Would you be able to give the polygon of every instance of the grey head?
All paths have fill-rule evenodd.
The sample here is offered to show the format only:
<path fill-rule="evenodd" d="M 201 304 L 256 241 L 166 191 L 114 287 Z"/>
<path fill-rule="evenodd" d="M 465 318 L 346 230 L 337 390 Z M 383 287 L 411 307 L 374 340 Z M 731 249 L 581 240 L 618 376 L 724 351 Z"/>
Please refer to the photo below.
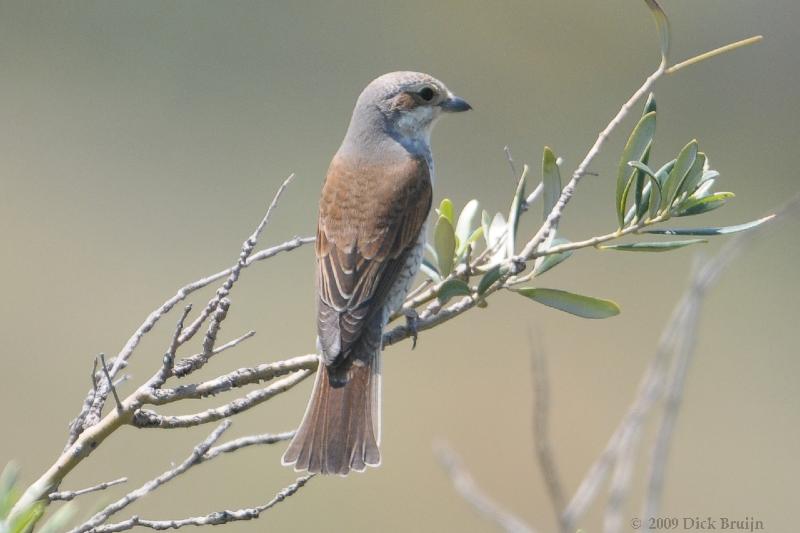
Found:
<path fill-rule="evenodd" d="M 430 161 L 430 136 L 433 126 L 442 114 L 471 110 L 471 106 L 463 99 L 453 94 L 441 81 L 427 74 L 407 71 L 399 71 L 382 75 L 371 82 L 361 93 L 354 108 L 349 128 L 339 151 L 340 155 L 355 155 L 368 158 L 393 150 L 391 144 L 398 144 L 410 154 L 424 156 Z"/>

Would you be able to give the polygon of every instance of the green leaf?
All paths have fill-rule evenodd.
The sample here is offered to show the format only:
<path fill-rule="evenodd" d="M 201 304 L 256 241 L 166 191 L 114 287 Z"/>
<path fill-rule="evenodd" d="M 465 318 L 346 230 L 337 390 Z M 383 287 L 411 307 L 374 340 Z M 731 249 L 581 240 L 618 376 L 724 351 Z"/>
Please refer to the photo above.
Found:
<path fill-rule="evenodd" d="M 478 227 L 469 237 L 467 241 L 468 244 L 473 244 L 479 240 L 484 234 L 484 230 L 483 227 Z"/>
<path fill-rule="evenodd" d="M 658 191 L 652 194 L 651 193 L 649 217 L 654 218 L 660 210 L 664 191 L 664 186 L 669 175 L 677 161 L 677 159 L 673 159 L 673 160 L 665 164 L 655 173 L 654 177 L 659 184 Z"/>
<path fill-rule="evenodd" d="M 644 0 L 648 8 L 650 9 L 655 21 L 659 35 L 660 41 L 660 50 L 662 58 L 662 63 L 666 65 L 668 58 L 670 46 L 670 34 L 669 21 L 664 11 L 656 0 Z"/>
<path fill-rule="evenodd" d="M 672 171 L 674 167 L 677 162 L 677 159 L 673 159 L 665 164 L 657 171 L 656 170 L 655 176 L 658 180 L 660 184 L 662 189 L 663 189 L 669 175 Z"/>
<path fill-rule="evenodd" d="M 720 176 L 720 174 L 717 170 L 709 169 L 704 171 L 701 179 L 701 183 L 703 183 L 710 180 L 714 180 Z"/>
<path fill-rule="evenodd" d="M 699 197 L 690 197 L 681 204 L 675 214 L 677 217 L 695 215 L 707 212 L 723 206 L 727 201 L 736 196 L 731 192 L 719 192 L 712 195 Z"/>
<path fill-rule="evenodd" d="M 461 246 L 461 248 L 465 248 L 468 241 L 473 230 L 472 227 L 479 210 L 479 202 L 474 199 L 468 202 L 462 210 L 458 218 L 456 226 L 456 235 Z"/>
<path fill-rule="evenodd" d="M 649 181 L 643 188 L 641 192 L 641 199 L 637 198 L 636 205 L 630 208 L 625 215 L 623 225 L 627 225 L 633 220 L 634 216 L 641 218 L 644 214 L 645 206 L 651 205 L 651 191 L 652 185 Z M 654 172 L 646 163 L 639 161 L 629 161 L 628 165 L 637 170 L 639 175 L 646 176 L 653 182 L 655 182 L 657 190 L 656 193 L 660 199 L 660 183 Z M 640 209 L 636 208 L 641 203 Z M 652 200 L 658 202 L 656 198 Z"/>
<path fill-rule="evenodd" d="M 437 267 L 426 259 L 424 258 L 422 261 L 420 268 L 424 274 L 428 276 L 432 280 L 436 283 L 440 282 L 442 278 L 438 271 Z"/>
<path fill-rule="evenodd" d="M 29 533 L 32 529 L 36 521 L 43 515 L 45 507 L 44 502 L 36 502 L 22 512 L 16 520 L 10 526 L 10 533 Z"/>
<path fill-rule="evenodd" d="M 643 116 L 651 112 L 657 111 L 657 107 L 654 93 L 651 92 L 648 96 L 643 109 Z"/>
<path fill-rule="evenodd" d="M 694 163 L 687 173 L 676 194 L 676 197 L 680 200 L 683 195 L 687 197 L 693 193 L 699 184 L 703 173 L 703 169 L 706 160 L 706 156 L 703 152 L 699 152 L 696 157 Z"/>
<path fill-rule="evenodd" d="M 557 159 L 554 153 L 547 145 L 544 149 L 542 163 L 543 189 L 543 220 L 546 220 L 561 195 L 562 186 L 559 168 L 557 163 Z"/>
<path fill-rule="evenodd" d="M 660 210 L 668 209 L 674 200 L 681 185 L 694 164 L 697 156 L 697 151 L 698 145 L 696 140 L 692 140 L 681 151 L 672 170 L 670 171 L 665 183 L 662 188 L 662 196 Z"/>
<path fill-rule="evenodd" d="M 490 229 L 492 218 L 486 210 L 483 210 L 481 216 L 481 226 L 483 230 L 483 236 L 487 247 L 491 247 L 492 244 L 490 240 Z"/>
<path fill-rule="evenodd" d="M 506 232 L 508 226 L 504 217 L 501 213 L 497 213 L 492 220 L 489 229 L 489 240 L 490 246 L 497 248 L 491 257 L 490 262 L 502 261 L 506 256 L 506 247 L 501 245 L 503 239 L 507 238 Z"/>
<path fill-rule="evenodd" d="M 700 239 L 688 239 L 690 240 L 676 241 L 654 242 L 642 242 L 627 244 L 601 246 L 598 248 L 613 250 L 639 252 L 661 252 L 668 251 L 699 243 L 706 243 L 708 240 Z"/>
<path fill-rule="evenodd" d="M 630 181 L 635 172 L 627 163 L 631 161 L 641 161 L 652 144 L 655 133 L 656 119 L 656 112 L 652 111 L 644 115 L 636 125 L 627 142 L 622 154 L 618 168 L 616 199 L 616 209 L 620 226 L 624 225 L 625 205 L 627 198 L 627 191 L 630 187 Z"/>
<path fill-rule="evenodd" d="M 439 208 L 437 209 L 437 213 L 440 217 L 444 217 L 450 222 L 451 226 L 455 226 L 454 209 L 452 201 L 446 198 L 441 201 Z"/>
<path fill-rule="evenodd" d="M 515 248 L 516 236 L 519 223 L 519 218 L 522 211 L 525 195 L 525 182 L 528 169 L 526 165 L 518 182 L 509 212 L 508 222 L 507 226 L 508 230 L 508 235 L 506 239 L 506 251 L 507 257 L 513 256 L 515 252 Z"/>
<path fill-rule="evenodd" d="M 637 220 L 643 218 L 647 211 L 650 202 L 649 183 L 646 187 L 645 183 L 649 181 L 644 178 L 643 172 L 636 172 L 635 185 L 635 197 L 634 208 Z M 657 111 L 657 107 L 654 93 L 650 92 L 644 106 L 643 115 L 648 113 Z M 652 147 L 652 143 L 642 158 L 641 163 L 646 164 L 649 162 L 649 158 Z M 626 223 L 628 222 L 626 215 Z M 645 189 L 647 186 L 647 192 Z"/>
<path fill-rule="evenodd" d="M 697 188 L 692 194 L 692 198 L 698 199 L 706 197 L 711 194 L 711 189 L 715 183 L 715 179 L 708 179 L 710 180 L 701 181 L 700 185 Z"/>
<path fill-rule="evenodd" d="M 629 161 L 628 165 L 638 170 L 642 171 L 645 175 L 650 177 L 653 179 L 657 180 L 655 173 L 648 165 L 640 161 Z"/>
<path fill-rule="evenodd" d="M 534 269 L 534 275 L 538 276 L 546 272 L 561 263 L 572 255 L 572 250 L 560 253 L 552 254 L 537 258 L 537 263 Z M 570 243 L 566 238 L 555 237 L 550 244 L 551 247 Z"/>
<path fill-rule="evenodd" d="M 5 518 L 19 497 L 19 491 L 16 487 L 20 469 L 16 462 L 11 461 L 6 464 L 0 476 L 0 519 Z"/>
<path fill-rule="evenodd" d="M 607 318 L 620 314 L 620 307 L 612 301 L 585 296 L 561 290 L 529 287 L 516 290 L 516 292 L 539 303 L 580 317 L 594 319 Z"/>
<path fill-rule="evenodd" d="M 643 217 L 649 206 L 649 195 L 646 199 L 644 196 L 644 191 L 645 183 L 651 179 L 643 172 L 638 169 L 634 173 L 634 177 L 632 178 L 634 181 L 634 211 L 635 209 L 637 219 Z M 646 164 L 649 159 L 650 152 L 652 145 L 650 146 L 642 158 L 642 163 Z"/>
<path fill-rule="evenodd" d="M 458 296 L 471 296 L 471 289 L 467 283 L 460 279 L 449 279 L 441 285 L 438 291 L 437 296 L 442 305 L 446 304 L 451 298 Z"/>
<path fill-rule="evenodd" d="M 664 229 L 653 229 L 645 230 L 644 233 L 670 235 L 696 235 L 705 236 L 729 234 L 749 230 L 773 219 L 777 215 L 773 214 L 747 223 L 732 226 L 720 227 L 688 228 Z"/>
<path fill-rule="evenodd" d="M 454 229 L 450 221 L 444 216 L 440 216 L 435 227 L 434 242 L 438 264 L 438 271 L 442 276 L 446 276 L 451 272 L 453 267 L 456 244 Z"/>
<path fill-rule="evenodd" d="M 506 269 L 501 265 L 495 265 L 486 272 L 478 284 L 477 291 L 478 296 L 482 296 L 493 284 L 501 278 Z"/>
<path fill-rule="evenodd" d="M 38 533 L 60 533 L 68 529 L 68 525 L 74 518 L 77 512 L 77 505 L 73 502 L 68 502 L 53 513 L 53 514 L 37 532 Z"/>

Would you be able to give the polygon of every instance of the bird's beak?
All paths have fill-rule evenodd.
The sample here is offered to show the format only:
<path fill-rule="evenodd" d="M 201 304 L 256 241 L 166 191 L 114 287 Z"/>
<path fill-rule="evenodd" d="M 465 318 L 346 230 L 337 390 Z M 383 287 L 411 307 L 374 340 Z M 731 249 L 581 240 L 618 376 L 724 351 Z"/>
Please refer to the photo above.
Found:
<path fill-rule="evenodd" d="M 471 110 L 472 106 L 465 100 L 461 98 L 450 93 L 447 98 L 440 103 L 441 109 L 446 112 L 461 112 Z"/>

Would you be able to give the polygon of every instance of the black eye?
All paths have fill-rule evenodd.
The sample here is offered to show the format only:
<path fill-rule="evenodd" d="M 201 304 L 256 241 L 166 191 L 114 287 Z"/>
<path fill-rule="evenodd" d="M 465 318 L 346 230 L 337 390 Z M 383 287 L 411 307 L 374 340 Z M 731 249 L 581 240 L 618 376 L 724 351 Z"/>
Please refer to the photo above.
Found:
<path fill-rule="evenodd" d="M 434 98 L 435 94 L 435 92 L 432 88 L 428 87 L 423 87 L 418 93 L 419 97 L 423 100 L 426 101 L 430 101 Z"/>

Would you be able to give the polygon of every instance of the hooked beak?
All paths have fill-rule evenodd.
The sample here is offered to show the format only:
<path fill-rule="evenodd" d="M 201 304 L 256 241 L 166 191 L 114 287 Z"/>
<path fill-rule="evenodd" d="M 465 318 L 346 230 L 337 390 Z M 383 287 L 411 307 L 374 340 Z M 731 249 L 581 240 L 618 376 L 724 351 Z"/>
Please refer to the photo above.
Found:
<path fill-rule="evenodd" d="M 446 112 L 461 112 L 471 110 L 472 106 L 465 100 L 461 98 L 450 93 L 447 99 L 443 100 L 440 104 L 441 109 Z"/>

